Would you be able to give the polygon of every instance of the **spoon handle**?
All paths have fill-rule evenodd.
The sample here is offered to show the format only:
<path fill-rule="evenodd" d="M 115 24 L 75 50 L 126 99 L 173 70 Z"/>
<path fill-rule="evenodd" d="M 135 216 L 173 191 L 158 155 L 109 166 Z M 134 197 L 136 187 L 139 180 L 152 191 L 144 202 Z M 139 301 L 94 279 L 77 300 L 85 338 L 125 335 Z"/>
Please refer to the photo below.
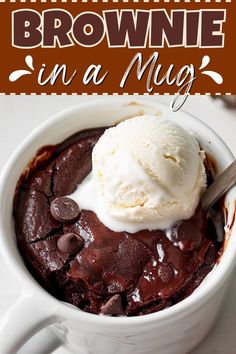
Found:
<path fill-rule="evenodd" d="M 200 201 L 202 208 L 203 211 L 205 211 L 215 204 L 216 201 L 223 195 L 235 184 L 236 184 L 236 160 L 234 160 L 227 168 L 227 169 L 223 171 L 203 194 Z"/>

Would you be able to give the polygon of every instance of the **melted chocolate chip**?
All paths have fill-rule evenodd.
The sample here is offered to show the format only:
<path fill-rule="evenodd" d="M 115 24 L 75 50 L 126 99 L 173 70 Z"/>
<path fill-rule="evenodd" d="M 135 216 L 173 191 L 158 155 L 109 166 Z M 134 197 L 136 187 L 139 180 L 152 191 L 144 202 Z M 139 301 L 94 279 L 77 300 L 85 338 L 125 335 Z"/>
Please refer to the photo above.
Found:
<path fill-rule="evenodd" d="M 161 279 L 163 283 L 167 284 L 170 283 L 174 276 L 174 274 L 172 266 L 169 264 L 160 263 L 158 267 L 158 274 Z"/>
<path fill-rule="evenodd" d="M 60 251 L 64 253 L 76 254 L 77 253 L 82 249 L 84 245 L 84 241 L 82 237 L 76 234 L 72 233 L 68 233 L 63 235 L 58 239 L 57 246 Z"/>
<path fill-rule="evenodd" d="M 186 252 L 191 251 L 197 248 L 198 248 L 201 243 L 203 236 L 201 230 L 197 224 L 192 220 L 190 219 L 191 220 L 186 220 L 182 222 L 177 226 L 172 229 L 171 239 L 174 244 L 179 247 L 181 251 Z"/>
<path fill-rule="evenodd" d="M 78 205 L 75 201 L 68 197 L 61 197 L 53 200 L 50 207 L 50 211 L 53 218 L 60 222 L 69 222 L 75 220 L 78 216 L 80 212 L 79 206 Z"/>
<path fill-rule="evenodd" d="M 124 312 L 122 304 L 121 296 L 118 294 L 112 297 L 101 307 L 101 311 L 100 314 L 104 315 L 123 316 L 124 316 Z"/>

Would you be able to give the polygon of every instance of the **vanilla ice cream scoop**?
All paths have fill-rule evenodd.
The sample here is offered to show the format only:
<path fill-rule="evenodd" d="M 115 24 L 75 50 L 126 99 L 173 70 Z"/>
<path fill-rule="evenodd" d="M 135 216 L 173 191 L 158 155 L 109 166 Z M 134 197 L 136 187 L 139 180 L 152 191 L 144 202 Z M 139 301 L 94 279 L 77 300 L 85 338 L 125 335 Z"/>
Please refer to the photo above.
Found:
<path fill-rule="evenodd" d="M 93 210 L 104 224 L 115 231 L 121 231 L 136 232 L 143 229 L 168 229 L 177 221 L 190 218 L 193 214 L 199 202 L 200 196 L 206 184 L 206 176 L 203 161 L 203 155 L 195 138 L 174 122 L 155 116 L 144 115 L 127 120 L 114 127 L 107 129 L 94 147 L 92 155 L 92 172 L 78 187 L 77 191 L 71 196 L 77 201 L 82 208 Z"/>

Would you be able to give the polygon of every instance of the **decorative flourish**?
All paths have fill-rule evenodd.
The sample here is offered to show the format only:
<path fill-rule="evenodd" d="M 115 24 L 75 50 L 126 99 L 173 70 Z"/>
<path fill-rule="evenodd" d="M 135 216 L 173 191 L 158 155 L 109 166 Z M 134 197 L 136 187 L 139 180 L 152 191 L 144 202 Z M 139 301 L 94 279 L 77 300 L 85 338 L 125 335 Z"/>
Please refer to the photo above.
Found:
<path fill-rule="evenodd" d="M 33 60 L 32 56 L 31 55 L 27 55 L 25 58 L 25 62 L 29 69 L 30 67 L 31 71 L 22 69 L 14 71 L 9 75 L 9 81 L 14 82 L 18 80 L 21 77 L 25 75 L 29 75 L 33 73 L 31 72 L 34 71 Z"/>
<path fill-rule="evenodd" d="M 204 71 L 201 72 L 201 73 L 210 77 L 219 85 L 223 83 L 223 77 L 218 73 L 214 71 L 208 70 Z M 204 69 L 210 62 L 210 57 L 207 55 L 205 55 L 202 59 L 202 63 L 198 70 L 200 70 Z"/>

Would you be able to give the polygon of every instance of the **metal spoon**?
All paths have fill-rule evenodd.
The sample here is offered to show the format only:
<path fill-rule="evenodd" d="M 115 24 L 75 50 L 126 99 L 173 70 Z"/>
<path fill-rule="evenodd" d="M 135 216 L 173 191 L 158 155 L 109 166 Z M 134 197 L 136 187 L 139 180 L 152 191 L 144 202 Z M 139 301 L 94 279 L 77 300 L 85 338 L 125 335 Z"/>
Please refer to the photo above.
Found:
<path fill-rule="evenodd" d="M 203 211 L 205 212 L 214 205 L 217 201 L 222 196 L 235 184 L 236 184 L 236 160 L 234 160 L 215 180 L 206 190 L 203 194 L 200 200 L 201 206 Z"/>
<path fill-rule="evenodd" d="M 212 207 L 217 201 L 222 196 L 236 183 L 236 160 L 234 160 L 227 169 L 223 171 L 203 194 L 200 200 L 201 207 L 203 212 L 207 212 L 214 226 L 217 235 L 217 239 L 219 242 L 223 242 L 225 233 L 224 228 L 224 222 L 222 213 L 217 213 Z"/>

